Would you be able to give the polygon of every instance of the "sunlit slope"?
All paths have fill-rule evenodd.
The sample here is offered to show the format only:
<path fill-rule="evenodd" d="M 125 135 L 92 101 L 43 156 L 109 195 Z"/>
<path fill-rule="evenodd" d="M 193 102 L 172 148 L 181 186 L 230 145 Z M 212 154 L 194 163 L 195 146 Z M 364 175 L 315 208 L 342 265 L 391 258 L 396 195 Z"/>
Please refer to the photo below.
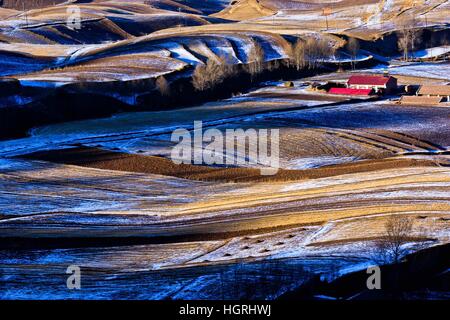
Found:
<path fill-rule="evenodd" d="M 200 236 L 203 241 L 210 239 L 227 239 L 234 236 L 254 235 L 266 233 L 268 238 L 279 241 L 290 234 L 295 234 L 297 246 L 283 244 L 265 251 L 261 243 L 259 253 L 228 248 L 229 256 L 222 250 L 207 260 L 226 260 L 235 257 L 266 256 L 282 252 L 306 250 L 308 246 L 327 246 L 334 243 L 342 250 L 346 250 L 342 244 L 376 239 L 382 234 L 384 219 L 390 215 L 398 214 L 412 216 L 416 221 L 415 235 L 441 242 L 448 242 L 450 238 L 448 213 L 450 209 L 450 174 L 446 168 L 430 167 L 396 168 L 358 173 L 352 173 L 326 178 L 293 182 L 227 184 L 199 182 L 160 176 L 94 169 L 32 161 L 3 160 L 0 169 L 0 226 L 2 237 L 47 238 L 87 237 L 91 238 L 150 237 L 189 237 Z M 279 235 L 270 233 L 285 230 Z M 14 209 L 9 205 L 14 198 Z"/>
<path fill-rule="evenodd" d="M 6 59 L 0 60 L 0 76 L 21 74 L 21 79 L 67 83 L 81 81 L 102 81 L 151 78 L 170 73 L 225 55 L 235 64 L 249 62 L 248 54 L 255 42 L 264 48 L 266 61 L 286 58 L 290 51 L 289 44 L 283 36 L 288 35 L 304 38 L 324 38 L 337 47 L 342 47 L 345 42 L 334 34 L 345 34 L 367 39 L 377 38 L 388 32 L 396 31 L 406 22 L 419 27 L 442 25 L 450 14 L 448 1 L 434 0 L 424 2 L 396 1 L 335 1 L 331 2 L 309 1 L 305 2 L 287 1 L 244 0 L 233 2 L 225 9 L 212 15 L 240 22 L 233 22 L 214 19 L 203 12 L 202 7 L 190 2 L 184 3 L 168 0 L 149 1 L 80 1 L 30 10 L 24 12 L 5 10 L 0 11 L 6 18 L 0 22 L 0 55 Z M 68 9 L 75 4 L 81 9 L 81 29 L 73 29 L 68 23 Z M 117 70 L 112 70 L 105 63 L 106 73 L 96 74 L 97 69 L 89 69 L 92 64 L 101 67 L 107 58 L 111 58 L 117 64 Z M 224 6 L 224 1 L 213 1 L 208 6 L 208 13 Z M 153 61 L 149 63 L 148 58 L 160 56 L 172 59 L 173 63 Z M 141 68 L 138 60 L 131 66 L 130 61 L 134 54 L 146 57 Z M 145 64 L 160 65 L 157 72 L 147 71 Z M 86 63 L 86 60 L 93 60 L 103 58 L 95 63 Z M 129 55 L 121 61 L 114 57 Z"/>
<path fill-rule="evenodd" d="M 10 42 L 22 42 L 42 44 L 63 44 L 96 43 L 119 40 L 150 33 L 162 29 L 178 25 L 183 26 L 207 24 L 208 22 L 193 10 L 178 11 L 176 6 L 174 11 L 157 8 L 145 3 L 123 1 L 119 2 L 110 1 L 106 2 L 78 3 L 77 7 L 80 11 L 80 29 L 76 29 L 73 24 L 76 22 L 73 17 L 73 5 L 60 5 L 31 10 L 13 15 L 8 15 L 4 21 L 0 22 L 1 34 L 10 38 Z"/>
<path fill-rule="evenodd" d="M 347 0 L 339 1 L 303 1 L 251 0 L 234 1 L 230 6 L 216 15 L 223 18 L 244 22 L 248 22 L 270 26 L 272 31 L 289 34 L 295 34 L 295 29 L 306 30 L 317 30 L 335 32 L 347 32 L 355 36 L 365 39 L 379 38 L 382 34 L 398 29 L 399 25 L 406 24 L 417 27 L 434 26 L 447 24 L 450 13 L 450 5 L 448 0 L 414 1 L 406 0 L 367 0 L 351 1 Z M 412 17 L 416 18 L 414 23 Z"/>
<path fill-rule="evenodd" d="M 67 20 L 70 4 L 53 6 L 21 12 L 7 11 L 13 14 L 0 23 L 2 27 L 0 34 L 0 54 L 8 58 L 0 61 L 1 70 L 0 75 L 23 74 L 19 79 L 67 83 L 67 82 L 125 80 L 151 78 L 183 69 L 187 65 L 194 66 L 222 56 L 227 56 L 233 64 L 249 62 L 249 53 L 256 42 L 263 47 L 267 60 L 284 58 L 289 48 L 286 41 L 280 36 L 261 31 L 251 32 L 236 32 L 223 28 L 214 32 L 204 31 L 184 31 L 189 26 L 197 26 L 211 24 L 208 17 L 201 15 L 202 11 L 171 1 L 84 1 L 76 3 L 81 13 L 81 29 L 73 29 Z M 162 29 L 172 30 L 171 32 L 158 34 L 153 32 Z M 105 69 L 100 73 L 94 66 Z M 97 61 L 86 63 L 85 60 L 95 60 L 101 58 Z M 113 62 L 115 70 L 110 69 Z M 152 68 L 147 68 L 150 63 Z"/>
<path fill-rule="evenodd" d="M 209 59 L 216 59 L 226 56 L 230 63 L 238 64 L 251 62 L 250 54 L 255 42 L 263 47 L 266 61 L 287 57 L 288 44 L 282 37 L 268 33 L 256 32 L 249 33 L 245 32 L 236 33 L 226 32 L 218 32 L 216 33 L 206 33 L 182 34 L 173 36 L 163 35 L 155 36 L 151 35 L 105 45 L 99 45 L 88 47 L 73 47 L 65 52 L 61 50 L 62 56 L 58 59 L 54 57 L 48 63 L 48 67 L 60 65 L 58 69 L 45 70 L 16 77 L 21 80 L 55 81 L 57 77 L 59 82 L 96 81 L 105 81 L 109 79 L 120 80 L 150 78 L 182 69 L 186 66 L 194 66 L 205 63 Z M 28 58 L 39 58 L 32 53 L 38 54 L 39 47 L 35 46 L 36 50 L 26 49 Z M 15 55 L 19 57 L 21 47 L 16 45 L 9 45 Z M 147 69 L 148 64 L 158 68 L 158 72 Z M 114 65 L 115 70 L 106 71 Z M 100 70 L 103 66 L 105 72 L 95 72 Z M 93 66 L 100 68 L 96 71 Z M 104 76 L 110 72 L 111 76 Z"/>
<path fill-rule="evenodd" d="M 215 16 L 232 20 L 245 20 L 257 18 L 276 14 L 277 11 L 269 7 L 264 5 L 260 0 L 242 0 L 238 1 L 232 1 L 232 4 L 222 11 L 216 14 Z"/>

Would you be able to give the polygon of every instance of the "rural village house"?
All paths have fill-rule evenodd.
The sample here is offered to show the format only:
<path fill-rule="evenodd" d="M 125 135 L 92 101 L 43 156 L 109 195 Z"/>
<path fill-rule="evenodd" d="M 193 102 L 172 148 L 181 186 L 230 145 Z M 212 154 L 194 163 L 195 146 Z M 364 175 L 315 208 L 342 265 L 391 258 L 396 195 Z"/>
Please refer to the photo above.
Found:
<path fill-rule="evenodd" d="M 368 96 L 372 94 L 388 94 L 394 92 L 397 88 L 397 79 L 391 76 L 369 75 L 352 75 L 348 80 L 345 85 L 347 87 L 332 87 L 328 92 L 332 94 L 347 95 Z"/>
<path fill-rule="evenodd" d="M 356 89 L 369 89 L 373 90 L 377 94 L 387 94 L 391 93 L 397 89 L 397 79 L 391 76 L 367 75 L 354 75 L 349 78 L 347 84 L 347 88 Z"/>

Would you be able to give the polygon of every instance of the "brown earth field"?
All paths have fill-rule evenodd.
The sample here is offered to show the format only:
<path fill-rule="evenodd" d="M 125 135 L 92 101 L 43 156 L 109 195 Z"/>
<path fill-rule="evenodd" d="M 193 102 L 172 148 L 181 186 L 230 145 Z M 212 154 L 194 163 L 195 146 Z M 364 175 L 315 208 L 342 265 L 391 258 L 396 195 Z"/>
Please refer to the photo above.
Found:
<path fill-rule="evenodd" d="M 303 170 L 292 170 L 280 169 L 275 175 L 265 176 L 261 175 L 260 169 L 252 168 L 216 168 L 202 165 L 176 164 L 166 158 L 118 152 L 86 147 L 79 147 L 67 149 L 44 151 L 21 156 L 21 158 L 33 159 L 100 169 L 121 171 L 162 175 L 194 180 L 224 182 L 252 182 L 285 181 L 313 179 L 340 175 L 350 173 L 360 173 L 386 169 L 399 168 L 433 166 L 440 166 L 439 162 L 426 159 L 392 158 L 369 160 L 326 166 L 318 168 Z"/>

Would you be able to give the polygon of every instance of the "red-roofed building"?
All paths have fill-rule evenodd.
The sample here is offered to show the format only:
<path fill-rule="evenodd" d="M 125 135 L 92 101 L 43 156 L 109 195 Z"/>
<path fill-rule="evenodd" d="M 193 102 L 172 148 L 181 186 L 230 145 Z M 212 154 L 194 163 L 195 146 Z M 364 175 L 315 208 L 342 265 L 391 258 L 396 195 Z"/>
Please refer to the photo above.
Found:
<path fill-rule="evenodd" d="M 361 89 L 343 88 L 339 88 L 335 87 L 337 88 L 331 88 L 328 93 L 332 94 L 345 95 L 368 96 L 371 95 L 373 91 L 372 89 Z"/>
<path fill-rule="evenodd" d="M 386 93 L 388 94 L 392 92 L 397 89 L 397 79 L 391 76 L 369 75 L 354 75 L 349 78 L 347 83 L 347 87 L 353 89 L 371 89 L 377 94 L 382 94 Z"/>

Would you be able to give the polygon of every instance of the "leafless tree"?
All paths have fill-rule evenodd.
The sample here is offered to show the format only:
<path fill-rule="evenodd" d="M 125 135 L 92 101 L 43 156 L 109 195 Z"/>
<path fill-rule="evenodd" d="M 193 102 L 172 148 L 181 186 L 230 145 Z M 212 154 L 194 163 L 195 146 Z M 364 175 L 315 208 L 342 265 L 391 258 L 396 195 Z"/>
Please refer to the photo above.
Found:
<path fill-rule="evenodd" d="M 288 66 L 295 66 L 297 70 L 306 69 L 313 69 L 321 65 L 329 58 L 335 54 L 336 48 L 330 42 L 325 39 L 308 38 L 307 40 L 298 39 L 295 44 L 291 48 L 289 55 Z"/>
<path fill-rule="evenodd" d="M 410 35 L 411 39 L 410 41 L 411 45 L 411 50 L 413 57 L 416 50 L 416 47 L 421 44 L 423 39 L 422 40 L 423 31 L 420 29 L 416 28 L 412 28 L 410 31 Z"/>
<path fill-rule="evenodd" d="M 219 75 L 222 80 L 228 77 L 232 76 L 236 74 L 236 70 L 234 65 L 233 65 L 231 57 L 222 55 L 217 58 L 217 62 L 216 66 L 217 66 L 219 70 L 217 71 Z"/>
<path fill-rule="evenodd" d="M 166 96 L 170 95 L 170 85 L 164 76 L 159 76 L 161 77 L 158 77 L 155 84 L 157 88 L 161 95 Z"/>
<path fill-rule="evenodd" d="M 325 60 L 329 58 L 335 54 L 335 48 L 325 39 L 320 39 L 318 40 L 311 38 L 306 41 L 306 54 L 310 69 L 311 68 L 315 68 L 323 64 Z"/>
<path fill-rule="evenodd" d="M 406 18 L 401 21 L 399 27 L 399 31 L 397 31 L 398 43 L 398 47 L 401 52 L 402 50 L 404 60 L 408 62 L 410 55 L 411 51 L 413 55 L 416 48 L 422 41 L 422 37 L 423 31 L 419 28 L 415 28 L 417 23 L 414 17 L 409 17 L 411 18 Z"/>
<path fill-rule="evenodd" d="M 325 39 L 321 39 L 319 42 L 319 49 L 321 61 L 322 63 L 327 59 L 334 57 L 336 52 L 336 47 L 328 41 Z"/>
<path fill-rule="evenodd" d="M 357 55 L 360 49 L 360 45 L 358 40 L 355 38 L 349 38 L 349 39 L 346 45 L 347 50 L 350 52 L 352 60 L 352 64 L 353 70 L 355 67 L 355 63 Z"/>
<path fill-rule="evenodd" d="M 399 50 L 403 53 L 403 58 L 406 62 L 408 60 L 409 54 L 408 55 L 409 49 L 409 41 L 407 36 L 406 33 L 398 33 L 398 46 Z"/>
<path fill-rule="evenodd" d="M 246 68 L 248 72 L 251 76 L 253 78 L 264 71 L 264 67 L 265 57 L 264 51 L 260 45 L 255 41 L 253 41 L 251 47 L 249 54 L 248 61 Z"/>
<path fill-rule="evenodd" d="M 413 218 L 399 215 L 393 215 L 385 222 L 385 229 L 383 237 L 375 243 L 375 259 L 382 263 L 398 263 L 407 252 L 404 246 L 407 243 L 412 240 L 411 234 L 414 223 Z"/>
<path fill-rule="evenodd" d="M 406 62 L 409 58 L 410 38 L 411 38 L 410 29 L 410 25 L 409 21 L 405 18 L 399 21 L 399 30 L 397 31 L 398 45 L 399 50 L 403 53 L 403 58 Z"/>
<path fill-rule="evenodd" d="M 442 46 L 449 46 L 450 44 L 450 42 L 448 38 L 447 34 L 445 34 L 441 37 L 440 41 Z"/>
<path fill-rule="evenodd" d="M 279 69 L 280 65 L 280 62 L 277 60 L 273 60 L 268 63 L 267 68 L 269 71 L 273 71 Z"/>
<path fill-rule="evenodd" d="M 441 42 L 442 46 L 448 47 L 450 45 L 450 41 L 448 40 L 447 36 L 444 36 Z M 448 52 L 444 57 L 445 60 L 448 60 L 449 56 Z"/>
<path fill-rule="evenodd" d="M 208 89 L 209 83 L 209 77 L 207 73 L 207 69 L 206 65 L 202 64 L 198 64 L 195 69 L 192 78 L 192 83 L 196 90 L 201 91 Z"/>
<path fill-rule="evenodd" d="M 324 39 L 319 39 L 309 38 L 305 41 L 299 39 L 293 47 L 291 59 L 298 70 L 306 68 L 313 69 L 321 65 L 327 58 L 331 57 L 335 53 L 335 49 L 328 41 Z"/>
<path fill-rule="evenodd" d="M 197 65 L 194 71 L 192 79 L 193 84 L 196 90 L 202 91 L 213 88 L 218 84 L 223 82 L 226 78 L 231 76 L 234 74 L 235 70 L 226 57 L 220 57 L 216 58 L 210 58 L 205 64 L 201 64 Z"/>
<path fill-rule="evenodd" d="M 292 49 L 292 60 L 293 60 L 297 70 L 299 70 L 304 68 L 309 65 L 308 64 L 306 48 L 306 45 L 304 41 L 300 39 L 298 39 Z"/>

